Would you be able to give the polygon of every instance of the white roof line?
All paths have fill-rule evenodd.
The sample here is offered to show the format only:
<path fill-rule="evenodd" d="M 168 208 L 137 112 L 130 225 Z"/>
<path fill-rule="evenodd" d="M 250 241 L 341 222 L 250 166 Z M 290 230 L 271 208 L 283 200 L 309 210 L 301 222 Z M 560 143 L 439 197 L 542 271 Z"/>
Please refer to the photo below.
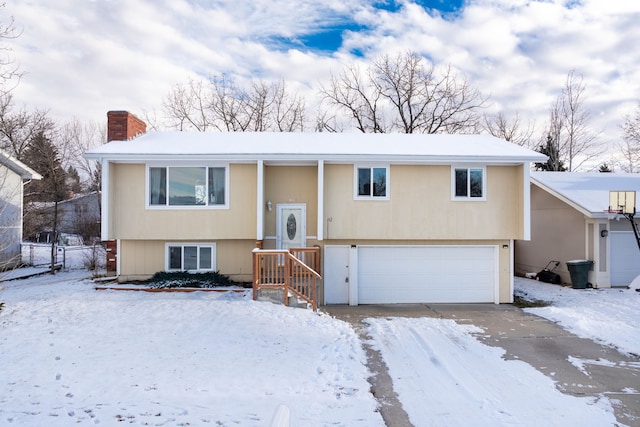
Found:
<path fill-rule="evenodd" d="M 12 170 L 16 173 L 20 175 L 23 180 L 35 179 L 38 180 L 42 179 L 42 176 L 28 166 L 12 156 L 4 150 L 0 150 L 0 163 L 4 165 L 8 168 Z"/>
<path fill-rule="evenodd" d="M 531 150 L 488 135 L 367 134 L 359 133 L 209 133 L 187 132 L 150 132 L 131 141 L 114 141 L 84 153 L 87 159 L 103 159 L 115 161 L 150 160 L 225 160 L 254 161 L 258 160 L 275 161 L 279 160 L 310 161 L 370 161 L 432 163 L 436 162 L 447 163 L 457 162 L 474 163 L 519 163 L 545 161 L 546 156 Z"/>
<path fill-rule="evenodd" d="M 534 185 L 567 204 L 589 218 L 599 219 L 610 217 L 605 211 L 608 207 L 609 201 L 609 191 L 614 190 L 628 190 L 640 192 L 640 174 L 634 174 L 584 172 L 531 172 L 530 181 Z"/>
<path fill-rule="evenodd" d="M 537 180 L 533 177 L 530 178 L 531 183 L 535 185 L 557 198 L 574 208 L 587 217 L 594 218 L 593 213 L 584 207 L 577 203 L 554 190 Z"/>

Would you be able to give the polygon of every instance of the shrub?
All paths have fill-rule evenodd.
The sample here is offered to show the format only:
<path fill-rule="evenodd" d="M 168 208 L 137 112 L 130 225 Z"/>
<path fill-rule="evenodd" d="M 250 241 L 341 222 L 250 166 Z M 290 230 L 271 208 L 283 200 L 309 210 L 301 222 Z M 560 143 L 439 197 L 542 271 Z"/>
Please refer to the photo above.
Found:
<path fill-rule="evenodd" d="M 526 296 L 514 295 L 514 303 L 513 303 L 516 307 L 523 308 L 527 308 L 546 307 L 551 305 L 551 303 L 546 301 L 535 299 L 527 299 Z"/>
<path fill-rule="evenodd" d="M 106 251 L 104 246 L 100 244 L 94 244 L 91 251 L 84 253 L 84 264 L 85 268 L 91 271 L 94 271 L 105 268 L 106 260 Z"/>
<path fill-rule="evenodd" d="M 208 288 L 224 286 L 232 286 L 238 284 L 227 276 L 216 272 L 190 273 L 186 271 L 179 271 L 177 272 L 156 272 L 147 282 L 154 288 L 182 288 L 186 287 L 195 288 Z"/>

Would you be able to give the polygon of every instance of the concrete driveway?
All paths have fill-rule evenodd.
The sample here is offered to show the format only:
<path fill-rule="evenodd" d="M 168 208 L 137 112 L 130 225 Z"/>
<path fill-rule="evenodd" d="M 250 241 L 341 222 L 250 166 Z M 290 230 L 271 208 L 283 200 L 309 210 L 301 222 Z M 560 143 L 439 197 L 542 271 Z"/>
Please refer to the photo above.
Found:
<path fill-rule="evenodd" d="M 554 381 L 561 392 L 577 396 L 591 396 L 606 395 L 614 407 L 616 419 L 624 425 L 640 427 L 640 357 L 626 356 L 613 349 L 573 335 L 554 323 L 508 304 L 394 304 L 353 306 L 341 305 L 325 306 L 320 309 L 337 318 L 351 323 L 365 343 L 368 338 L 362 320 L 369 317 L 433 317 L 453 320 L 460 324 L 471 324 L 481 328 L 485 331 L 475 336 L 484 344 L 505 349 L 505 359 L 516 359 L 526 362 Z M 372 390 L 381 405 L 381 413 L 388 426 L 412 426 L 396 395 L 386 367 L 379 353 L 365 344 L 369 368 L 375 375 L 371 378 Z M 580 370 L 568 360 L 569 355 L 583 362 Z"/>

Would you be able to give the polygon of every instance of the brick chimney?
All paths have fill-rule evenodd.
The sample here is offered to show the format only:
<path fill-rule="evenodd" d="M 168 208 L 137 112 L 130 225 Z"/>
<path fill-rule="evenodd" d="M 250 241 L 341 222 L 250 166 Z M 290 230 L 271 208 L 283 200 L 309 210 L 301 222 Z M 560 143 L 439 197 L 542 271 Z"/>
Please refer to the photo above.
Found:
<path fill-rule="evenodd" d="M 146 123 L 134 115 L 126 111 L 109 111 L 107 114 L 108 121 L 107 138 L 107 142 L 114 141 L 121 141 L 130 140 L 146 132 Z"/>

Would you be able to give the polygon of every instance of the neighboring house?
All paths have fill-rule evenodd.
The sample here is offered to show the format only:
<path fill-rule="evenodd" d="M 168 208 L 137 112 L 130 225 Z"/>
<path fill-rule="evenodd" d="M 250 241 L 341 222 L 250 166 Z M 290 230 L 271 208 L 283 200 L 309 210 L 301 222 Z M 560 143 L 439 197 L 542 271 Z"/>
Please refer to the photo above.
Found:
<path fill-rule="evenodd" d="M 609 192 L 631 190 L 640 193 L 640 174 L 545 172 L 531 172 L 531 241 L 516 243 L 516 273 L 539 272 L 552 260 L 561 261 L 556 271 L 565 283 L 571 283 L 566 261 L 589 260 L 594 262 L 593 270 L 589 274 L 589 282 L 595 287 L 628 286 L 640 272 L 640 252 L 629 220 L 620 215 L 615 216 L 605 212 L 609 207 Z"/>
<path fill-rule="evenodd" d="M 0 149 L 0 270 L 10 268 L 20 263 L 21 248 L 23 225 L 23 189 L 25 182 L 34 179 L 42 179 L 39 174 L 4 151 Z"/>
<path fill-rule="evenodd" d="M 96 191 L 85 194 L 79 194 L 73 195 L 69 198 L 58 202 L 57 223 L 56 231 L 61 244 L 67 244 L 71 245 L 82 244 L 91 244 L 95 241 L 99 241 L 100 235 L 100 205 L 101 197 L 99 192 Z M 53 201 L 39 204 L 36 210 L 39 215 L 43 215 L 47 218 L 53 218 L 54 205 Z M 48 243 L 51 241 L 51 228 L 47 227 L 46 229 L 40 230 L 33 236 L 28 236 L 34 241 Z"/>
<path fill-rule="evenodd" d="M 102 238 L 117 241 L 117 273 L 122 280 L 147 278 L 158 271 L 184 270 L 197 271 L 217 270 L 237 280 L 252 280 L 252 248 L 320 247 L 324 274 L 320 302 L 357 304 L 435 302 L 513 302 L 513 248 L 515 239 L 529 239 L 529 163 L 547 160 L 546 156 L 490 136 L 454 135 L 333 133 L 219 133 L 151 132 L 130 141 L 114 141 L 85 153 L 85 157 L 102 162 Z M 109 114 L 109 128 L 122 129 L 125 118 Z M 120 139 L 133 137 L 126 132 Z"/>

